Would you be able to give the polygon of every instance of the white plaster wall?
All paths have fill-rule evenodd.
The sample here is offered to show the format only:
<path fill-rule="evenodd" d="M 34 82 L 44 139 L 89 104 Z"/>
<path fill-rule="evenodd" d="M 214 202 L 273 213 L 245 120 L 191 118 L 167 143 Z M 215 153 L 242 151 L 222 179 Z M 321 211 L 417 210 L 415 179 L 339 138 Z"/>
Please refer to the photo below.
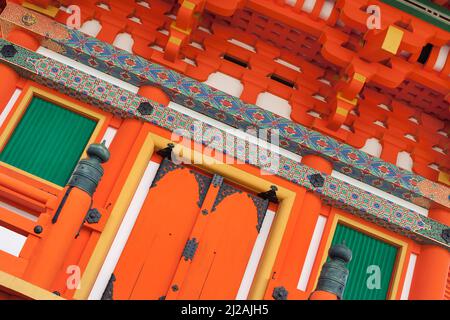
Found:
<path fill-rule="evenodd" d="M 406 273 L 402 291 L 400 300 L 408 300 L 414 272 L 417 258 L 417 254 L 411 254 Z"/>
<path fill-rule="evenodd" d="M 327 218 L 323 216 L 319 216 L 313 234 L 307 253 L 305 260 L 298 283 L 297 288 L 302 291 L 306 291 L 309 280 L 314 263 L 315 262 L 321 239 L 322 239 L 323 233 L 327 220 Z"/>
<path fill-rule="evenodd" d="M 101 30 L 102 26 L 98 20 L 93 19 L 85 22 L 83 24 L 79 30 L 80 31 L 92 37 L 96 37 L 99 33 Z"/>
<path fill-rule="evenodd" d="M 114 46 L 118 48 L 129 52 L 132 53 L 132 48 L 134 44 L 134 40 L 130 34 L 126 33 L 118 33 L 113 43 Z"/>
<path fill-rule="evenodd" d="M 365 144 L 360 150 L 365 152 L 371 155 L 376 157 L 380 157 L 382 150 L 382 146 L 378 139 L 374 138 L 371 138 L 367 139 Z"/>
<path fill-rule="evenodd" d="M 27 238 L 15 232 L 0 226 L 0 250 L 8 253 L 14 256 L 18 257 L 22 249 Z"/>
<path fill-rule="evenodd" d="M 396 165 L 400 168 L 410 171 L 412 171 L 413 163 L 410 153 L 406 152 L 407 151 L 403 151 L 398 153 L 397 158 Z"/>
<path fill-rule="evenodd" d="M 259 94 L 256 102 L 256 105 L 264 109 L 272 112 L 276 114 L 285 118 L 290 119 L 292 108 L 288 101 L 284 99 L 272 94 L 268 92 L 264 92 Z"/>
<path fill-rule="evenodd" d="M 246 300 L 250 291 L 253 280 L 267 240 L 273 221 L 275 216 L 275 212 L 268 210 L 255 243 L 250 257 L 239 289 L 235 300 Z"/>
<path fill-rule="evenodd" d="M 208 79 L 204 83 L 212 87 L 222 91 L 226 93 L 236 97 L 240 97 L 244 89 L 243 85 L 239 80 L 220 72 L 215 72 L 210 75 Z"/>

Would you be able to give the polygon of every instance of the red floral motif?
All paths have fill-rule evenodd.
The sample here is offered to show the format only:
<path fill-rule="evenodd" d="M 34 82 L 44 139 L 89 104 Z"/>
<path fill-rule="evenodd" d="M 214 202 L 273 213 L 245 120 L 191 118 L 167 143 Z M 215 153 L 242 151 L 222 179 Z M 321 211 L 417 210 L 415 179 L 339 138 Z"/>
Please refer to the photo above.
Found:
<path fill-rule="evenodd" d="M 222 113 L 217 113 L 216 117 L 217 115 L 217 118 L 221 119 L 225 119 L 227 117 Z"/>
<path fill-rule="evenodd" d="M 91 58 L 91 59 L 88 60 L 88 62 L 91 66 L 96 67 L 99 65 L 97 64 L 96 60 Z"/>
<path fill-rule="evenodd" d="M 237 115 L 235 115 L 235 119 L 239 121 L 243 121 L 245 119 L 239 114 Z"/>
<path fill-rule="evenodd" d="M 229 108 L 232 107 L 232 103 L 230 101 L 223 99 L 221 102 L 222 105 Z"/>
<path fill-rule="evenodd" d="M 344 173 L 351 173 L 352 171 L 352 169 L 348 167 L 343 167 L 342 170 Z"/>
<path fill-rule="evenodd" d="M 385 174 L 389 172 L 389 169 L 385 166 L 380 166 L 379 169 L 381 172 Z"/>
<path fill-rule="evenodd" d="M 132 66 L 132 67 L 136 66 L 136 61 L 135 63 L 134 59 L 128 58 L 125 60 L 125 62 L 128 66 Z"/>
<path fill-rule="evenodd" d="M 102 46 L 98 45 L 95 45 L 92 47 L 93 49 L 96 53 L 100 53 L 104 52 L 104 48 Z"/>
<path fill-rule="evenodd" d="M 294 134 L 295 133 L 295 129 L 291 127 L 288 126 L 284 129 L 290 134 Z"/>
<path fill-rule="evenodd" d="M 382 181 L 377 179 L 378 180 L 374 180 L 373 183 L 374 186 L 382 186 L 383 182 Z"/>
<path fill-rule="evenodd" d="M 127 79 L 127 80 L 130 79 L 130 75 L 128 73 L 122 72 L 121 74 L 122 78 Z"/>
<path fill-rule="evenodd" d="M 323 148 L 328 146 L 328 143 L 325 141 L 320 139 L 320 140 L 317 141 L 317 145 L 319 145 L 320 147 L 324 147 Z"/>
<path fill-rule="evenodd" d="M 160 78 L 162 80 L 166 80 L 168 79 L 168 75 L 166 73 L 162 72 L 157 74 L 158 78 Z"/>
<path fill-rule="evenodd" d="M 411 185 L 415 186 L 419 185 L 418 184 L 417 180 L 413 179 L 410 180 Z"/>
<path fill-rule="evenodd" d="M 258 113 L 254 113 L 253 116 L 253 118 L 257 120 L 261 120 L 265 118 L 264 117 L 262 114 Z"/>
<path fill-rule="evenodd" d="M 354 161 L 358 160 L 359 158 L 357 154 L 352 152 L 351 151 L 348 155 L 348 159 L 349 158 Z"/>
<path fill-rule="evenodd" d="M 192 86 L 194 87 L 190 87 L 190 91 L 197 94 L 198 93 L 200 93 L 200 89 L 198 87 Z"/>

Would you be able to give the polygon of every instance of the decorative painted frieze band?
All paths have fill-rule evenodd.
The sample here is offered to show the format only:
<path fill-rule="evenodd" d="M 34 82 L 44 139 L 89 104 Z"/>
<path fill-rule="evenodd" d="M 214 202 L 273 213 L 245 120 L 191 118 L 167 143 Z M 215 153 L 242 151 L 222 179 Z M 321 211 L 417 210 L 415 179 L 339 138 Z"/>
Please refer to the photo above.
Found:
<path fill-rule="evenodd" d="M 171 100 L 184 106 L 234 127 L 245 130 L 251 128 L 273 130 L 279 131 L 281 147 L 301 155 L 310 154 L 317 154 L 333 162 L 334 169 L 363 182 L 413 203 L 427 208 L 433 202 L 450 208 L 449 188 L 391 164 L 315 131 L 254 105 L 246 104 L 239 99 L 159 65 L 127 52 L 77 31 L 69 29 L 44 16 L 17 5 L 9 3 L 0 16 L 0 21 L 4 37 L 11 30 L 17 27 L 26 29 L 40 38 L 43 46 L 96 69 L 137 86 L 150 85 L 159 87 L 167 93 Z M 23 22 L 25 15 L 33 15 L 33 24 Z"/>
<path fill-rule="evenodd" d="M 0 62 L 11 66 L 22 76 L 30 79 L 97 107 L 120 116 L 135 117 L 154 124 L 171 131 L 175 131 L 196 141 L 220 152 L 225 153 L 230 150 L 235 150 L 234 157 L 243 162 L 250 163 L 250 159 L 257 160 L 251 164 L 277 175 L 287 180 L 318 193 L 326 203 L 343 209 L 351 213 L 420 242 L 437 244 L 449 249 L 449 244 L 443 239 L 442 234 L 448 227 L 422 215 L 328 175 L 323 174 L 309 167 L 280 155 L 278 164 L 275 169 L 267 159 L 272 157 L 270 150 L 263 150 L 255 145 L 236 136 L 233 142 L 224 138 L 231 135 L 219 129 L 123 89 L 49 58 L 15 45 L 0 38 Z M 142 102 L 146 102 L 154 108 L 151 114 L 142 115 L 138 110 Z M 317 185 L 311 177 L 320 174 L 324 182 Z M 217 134 L 214 138 L 201 133 L 209 131 Z M 231 149 L 227 144 L 223 145 L 220 141 L 225 141 L 232 144 Z M 1 52 L 7 52 L 6 56 Z"/>

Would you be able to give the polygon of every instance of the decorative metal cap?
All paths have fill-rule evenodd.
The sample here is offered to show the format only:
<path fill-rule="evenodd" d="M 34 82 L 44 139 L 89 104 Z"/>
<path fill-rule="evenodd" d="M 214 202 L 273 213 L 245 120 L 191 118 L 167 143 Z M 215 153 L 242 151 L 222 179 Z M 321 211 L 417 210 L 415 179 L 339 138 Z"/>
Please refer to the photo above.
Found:
<path fill-rule="evenodd" d="M 272 185 L 268 191 L 264 192 L 258 194 L 258 196 L 273 203 L 279 203 L 279 200 L 276 193 L 278 190 L 278 188 L 276 186 Z"/>
<path fill-rule="evenodd" d="M 323 187 L 325 181 L 322 175 L 320 174 L 315 174 L 308 176 L 308 178 L 310 182 L 315 188 L 319 188 Z"/>
<path fill-rule="evenodd" d="M 137 110 L 140 114 L 145 116 L 146 115 L 151 115 L 153 111 L 153 108 L 149 102 L 141 102 Z"/>
<path fill-rule="evenodd" d="M 173 143 L 169 143 L 166 148 L 162 149 L 157 151 L 157 154 L 164 158 L 166 158 L 170 160 L 172 160 L 172 152 L 175 146 Z"/>
<path fill-rule="evenodd" d="M 442 229 L 442 233 L 441 236 L 446 243 L 450 243 L 450 229 L 444 229 L 443 231 Z"/>
<path fill-rule="evenodd" d="M 316 291 L 324 291 L 332 293 L 336 295 L 340 300 L 342 297 L 344 292 L 348 277 L 349 272 L 347 268 L 346 269 L 346 264 L 351 261 L 352 257 L 352 253 L 350 249 L 344 244 L 338 244 L 329 249 L 328 255 L 330 259 L 323 265 L 321 273 L 318 282 L 317 286 Z"/>
<path fill-rule="evenodd" d="M 100 180 L 104 172 L 101 164 L 106 162 L 110 159 L 110 154 L 108 150 L 104 144 L 91 144 L 88 148 L 87 152 L 88 158 L 80 160 L 68 182 L 68 186 L 75 187 L 85 191 L 92 196 L 95 191 Z"/>
<path fill-rule="evenodd" d="M 0 51 L 1 54 L 6 58 L 13 58 L 17 53 L 17 49 L 12 45 L 4 45 Z"/>

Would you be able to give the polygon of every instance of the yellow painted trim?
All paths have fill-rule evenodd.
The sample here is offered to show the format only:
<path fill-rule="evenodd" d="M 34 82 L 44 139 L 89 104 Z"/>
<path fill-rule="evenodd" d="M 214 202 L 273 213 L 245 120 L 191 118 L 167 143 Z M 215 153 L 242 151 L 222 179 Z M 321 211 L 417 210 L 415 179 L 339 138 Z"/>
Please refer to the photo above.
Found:
<path fill-rule="evenodd" d="M 59 10 L 57 7 L 53 6 L 48 6 L 47 8 L 43 8 L 28 2 L 25 2 L 21 5 L 24 7 L 51 17 L 54 18 L 57 14 Z"/>
<path fill-rule="evenodd" d="M 34 285 L 20 278 L 14 276 L 0 270 L 0 289 L 5 288 L 19 295 L 35 300 L 66 300 L 61 297 L 56 295 L 51 292 Z"/>
<path fill-rule="evenodd" d="M 182 7 L 183 7 L 187 9 L 192 10 L 195 8 L 195 4 L 193 2 L 185 0 L 184 2 L 183 0 Z"/>
<path fill-rule="evenodd" d="M 450 185 L 450 174 L 447 173 L 443 171 L 440 171 L 438 177 L 438 182 L 445 183 L 443 184 Z"/>
<path fill-rule="evenodd" d="M 219 174 L 225 178 L 253 191 L 258 192 L 267 191 L 273 183 L 246 172 L 231 165 L 205 155 L 198 151 L 193 150 L 150 132 L 147 137 L 138 157 L 116 202 L 113 209 L 81 280 L 81 288 L 75 292 L 74 298 L 82 300 L 88 298 L 93 286 L 128 208 L 153 152 L 165 148 L 170 142 L 175 144 L 174 152 L 179 156 L 200 169 L 213 173 Z M 295 201 L 296 193 L 278 185 L 277 196 L 280 202 L 258 269 L 255 275 L 252 287 L 248 298 L 256 300 L 263 299 L 283 236 Z"/>
<path fill-rule="evenodd" d="M 344 108 L 340 107 L 337 107 L 336 110 L 336 114 L 344 116 L 347 116 L 348 114 L 348 110 Z"/>
<path fill-rule="evenodd" d="M 88 146 L 95 141 L 106 121 L 106 116 L 100 113 L 96 112 L 58 96 L 36 87 L 30 86 L 20 101 L 20 103 L 7 123 L 5 129 L 0 136 L 0 150 L 2 150 L 11 136 L 14 130 L 20 121 L 33 97 L 38 97 L 53 103 L 61 107 L 79 114 L 96 121 L 97 124 L 80 158 L 81 159 L 86 157 L 86 151 Z M 6 163 L 0 161 L 0 165 L 28 177 L 62 191 L 63 187 L 20 169 Z"/>
<path fill-rule="evenodd" d="M 177 27 L 176 23 L 177 22 L 173 21 L 170 26 L 170 28 L 180 32 L 186 35 L 190 35 L 192 31 L 192 28 L 184 29 Z"/>
<path fill-rule="evenodd" d="M 353 76 L 354 79 L 360 82 L 365 83 L 366 81 L 366 77 L 363 75 L 359 73 L 355 72 Z"/>
<path fill-rule="evenodd" d="M 338 223 L 341 223 L 356 230 L 395 246 L 398 250 L 396 261 L 394 268 L 395 272 L 391 279 L 388 300 L 396 300 L 398 289 L 404 266 L 408 247 L 408 243 L 381 232 L 374 228 L 373 228 L 344 216 L 336 214 L 333 219 L 330 232 L 329 232 L 324 252 L 322 256 L 318 274 L 317 273 L 313 288 L 316 288 L 321 269 L 328 257 L 328 252 L 335 234 L 336 228 Z"/>
<path fill-rule="evenodd" d="M 169 39 L 169 42 L 174 44 L 178 46 L 181 45 L 181 41 L 182 43 L 181 39 L 177 38 L 173 36 L 172 35 Z"/>
<path fill-rule="evenodd" d="M 344 96 L 343 98 L 342 92 L 338 92 L 337 95 L 337 97 L 338 99 L 348 103 L 354 106 L 356 106 L 358 102 L 358 100 L 359 99 L 355 98 L 351 100 L 347 99 Z"/>
<path fill-rule="evenodd" d="M 396 55 L 401 44 L 404 33 L 402 30 L 393 26 L 389 26 L 384 40 L 382 45 L 382 49 L 394 55 Z"/>

